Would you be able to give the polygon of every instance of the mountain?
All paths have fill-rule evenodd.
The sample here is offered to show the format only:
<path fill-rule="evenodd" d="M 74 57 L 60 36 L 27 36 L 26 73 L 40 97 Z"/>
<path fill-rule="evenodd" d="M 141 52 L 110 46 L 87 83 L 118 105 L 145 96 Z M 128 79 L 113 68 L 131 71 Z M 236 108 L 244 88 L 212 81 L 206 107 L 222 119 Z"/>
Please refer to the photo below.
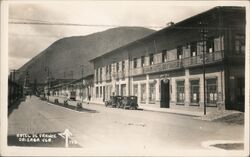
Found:
<path fill-rule="evenodd" d="M 81 65 L 84 65 L 84 70 L 83 74 L 86 76 L 93 73 L 93 65 L 89 61 L 89 60 L 106 53 L 112 50 L 122 46 L 136 40 L 144 37 L 154 32 L 154 30 L 149 29 L 141 27 L 119 27 L 111 29 L 105 31 L 92 34 L 85 36 L 76 36 L 64 38 L 58 40 L 42 52 L 28 62 L 19 69 L 19 74 L 21 74 L 19 78 L 23 79 L 28 70 L 29 75 L 29 79 L 31 83 L 35 80 L 39 83 L 44 83 L 47 77 L 48 73 L 48 68 L 51 76 L 56 79 L 76 79 L 81 78 L 82 74 L 82 70 Z"/>

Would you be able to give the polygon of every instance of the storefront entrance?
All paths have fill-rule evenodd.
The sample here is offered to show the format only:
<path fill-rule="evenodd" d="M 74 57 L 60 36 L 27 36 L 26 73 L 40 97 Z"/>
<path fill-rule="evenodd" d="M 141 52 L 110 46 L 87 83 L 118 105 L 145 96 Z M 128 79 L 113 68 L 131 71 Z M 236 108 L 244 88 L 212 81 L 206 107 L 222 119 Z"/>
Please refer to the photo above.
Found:
<path fill-rule="evenodd" d="M 161 92 L 160 107 L 163 108 L 169 108 L 170 100 L 170 90 L 169 85 L 170 87 L 170 82 L 167 78 L 167 80 L 161 80 L 161 89 L 160 93 Z"/>

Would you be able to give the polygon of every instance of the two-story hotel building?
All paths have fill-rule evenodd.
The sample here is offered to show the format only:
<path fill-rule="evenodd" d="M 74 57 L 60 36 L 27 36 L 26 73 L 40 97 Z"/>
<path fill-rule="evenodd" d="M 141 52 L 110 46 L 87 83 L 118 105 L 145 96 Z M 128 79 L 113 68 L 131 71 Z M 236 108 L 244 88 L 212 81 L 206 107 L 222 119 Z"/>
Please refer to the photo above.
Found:
<path fill-rule="evenodd" d="M 244 91 L 245 87 L 244 82 L 245 78 L 244 74 L 245 64 L 245 27 L 246 19 L 244 7 L 216 7 L 207 11 L 167 27 L 143 38 L 123 46 L 96 58 L 90 61 L 94 64 L 94 75 L 93 102 L 102 103 L 112 95 L 134 95 L 138 97 L 138 102 L 139 106 L 144 106 L 162 108 L 173 108 L 202 111 L 204 107 L 204 96 L 206 103 L 206 108 L 213 110 L 220 110 L 229 109 L 244 110 Z"/>

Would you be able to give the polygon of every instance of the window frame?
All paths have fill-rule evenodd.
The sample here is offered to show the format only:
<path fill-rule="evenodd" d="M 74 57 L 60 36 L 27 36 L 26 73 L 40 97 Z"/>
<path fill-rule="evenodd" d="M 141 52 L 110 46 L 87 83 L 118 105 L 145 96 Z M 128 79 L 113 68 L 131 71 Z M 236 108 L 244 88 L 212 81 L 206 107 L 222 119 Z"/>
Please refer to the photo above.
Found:
<path fill-rule="evenodd" d="M 152 53 L 150 54 L 149 55 L 149 64 L 150 66 L 154 64 L 154 54 Z"/>
<path fill-rule="evenodd" d="M 200 106 L 199 102 L 200 104 L 200 79 L 191 79 L 189 80 L 190 90 L 190 106 Z M 193 93 L 196 93 L 197 94 L 196 98 L 197 96 L 196 100 L 197 99 L 195 103 L 193 100 Z M 197 93 L 193 91 L 193 87 L 198 87 Z M 198 84 L 192 84 L 192 82 L 195 82 L 193 81 L 198 81 Z"/>
<path fill-rule="evenodd" d="M 167 50 L 162 50 L 162 63 L 166 63 L 167 61 Z"/>
<path fill-rule="evenodd" d="M 213 78 L 206 78 L 205 82 L 206 81 L 205 85 L 206 83 L 206 91 L 205 89 L 206 93 L 206 105 L 209 107 L 217 107 L 218 97 L 218 78 L 217 77 Z M 213 100 L 214 98 L 215 96 L 216 98 L 216 100 L 211 101 L 209 100 L 211 92 L 208 91 L 210 86 L 216 86 L 216 91 L 213 95 Z M 215 80 L 216 82 L 212 84 L 211 83 L 208 87 L 208 81 L 211 80 Z"/>
<path fill-rule="evenodd" d="M 137 58 L 134 58 L 133 61 L 133 67 L 134 69 L 138 67 L 137 62 Z"/>
<path fill-rule="evenodd" d="M 214 49 L 215 51 L 214 46 L 214 41 L 215 37 L 211 36 L 209 37 L 208 38 L 206 42 L 206 53 L 214 53 L 215 52 Z M 210 49 L 212 49 L 212 52 L 210 52 Z"/>
<path fill-rule="evenodd" d="M 181 46 L 177 46 L 176 50 L 177 48 L 177 55 L 176 53 L 177 57 L 177 60 L 181 60 L 183 57 L 183 47 Z"/>
<path fill-rule="evenodd" d="M 140 86 L 141 86 L 140 90 L 141 90 L 140 99 L 141 104 L 142 103 L 146 103 L 147 96 L 146 93 L 146 83 L 141 83 Z M 144 101 L 143 97 L 144 99 L 143 94 L 144 93 L 145 94 L 145 99 Z M 145 92 L 142 92 L 142 90 L 143 88 L 141 87 L 144 87 L 144 91 Z"/>
<path fill-rule="evenodd" d="M 148 94 L 149 99 L 148 99 L 150 104 L 155 104 L 156 100 L 156 83 L 152 82 L 149 82 L 148 89 L 149 87 L 149 96 Z M 154 96 L 151 95 L 153 94 Z M 152 86 L 153 84 L 153 88 Z M 152 91 L 153 93 L 151 93 Z"/>
<path fill-rule="evenodd" d="M 197 48 L 197 41 L 194 41 L 190 43 L 190 56 L 193 57 L 197 56 L 198 53 Z M 193 55 L 194 54 L 196 55 Z"/>
<path fill-rule="evenodd" d="M 235 34 L 234 39 L 234 48 L 235 54 L 241 55 L 239 54 L 245 54 L 245 50 L 246 52 L 245 47 L 245 35 L 241 34 Z M 238 40 L 239 44 L 238 47 L 239 45 L 239 50 L 236 50 L 236 43 Z M 242 48 L 244 45 L 244 50 L 242 50 Z"/>
<path fill-rule="evenodd" d="M 133 96 L 138 96 L 138 91 L 139 87 L 138 89 L 138 84 L 133 84 Z M 136 95 L 135 93 L 135 89 L 136 89 Z M 135 88 L 135 87 L 136 87 L 136 88 Z"/>
<path fill-rule="evenodd" d="M 184 105 L 185 103 L 185 80 L 176 80 L 176 104 L 179 105 Z M 180 91 L 179 88 L 183 88 L 183 92 L 181 89 L 182 92 L 178 92 Z M 180 86 L 179 83 L 182 82 L 183 82 L 183 85 Z M 179 97 L 180 95 L 181 93 L 181 97 Z"/>
<path fill-rule="evenodd" d="M 116 65 L 116 72 L 119 72 L 119 62 L 117 62 Z"/>
<path fill-rule="evenodd" d="M 122 61 L 122 69 L 121 69 L 123 73 L 125 70 L 125 61 Z"/>
<path fill-rule="evenodd" d="M 141 56 L 141 67 L 144 67 L 145 65 L 145 56 Z"/>

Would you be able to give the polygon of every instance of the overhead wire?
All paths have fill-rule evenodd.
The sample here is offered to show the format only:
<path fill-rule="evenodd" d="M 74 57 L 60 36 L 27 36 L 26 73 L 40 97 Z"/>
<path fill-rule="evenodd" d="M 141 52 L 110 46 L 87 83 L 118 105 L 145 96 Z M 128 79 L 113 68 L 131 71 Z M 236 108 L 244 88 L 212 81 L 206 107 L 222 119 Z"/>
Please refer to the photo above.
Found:
<path fill-rule="evenodd" d="M 78 26 L 95 27 L 124 27 L 124 25 L 116 25 L 100 24 L 91 24 L 75 23 L 71 23 L 59 22 L 55 22 L 39 20 L 30 19 L 22 18 L 10 18 L 9 24 L 14 24 L 31 25 L 47 25 L 64 26 Z M 136 26 L 134 25 L 132 26 L 133 25 L 127 27 L 139 27 L 156 28 L 163 28 L 163 26 L 152 26 L 144 25 L 138 26 L 140 25 Z"/>

